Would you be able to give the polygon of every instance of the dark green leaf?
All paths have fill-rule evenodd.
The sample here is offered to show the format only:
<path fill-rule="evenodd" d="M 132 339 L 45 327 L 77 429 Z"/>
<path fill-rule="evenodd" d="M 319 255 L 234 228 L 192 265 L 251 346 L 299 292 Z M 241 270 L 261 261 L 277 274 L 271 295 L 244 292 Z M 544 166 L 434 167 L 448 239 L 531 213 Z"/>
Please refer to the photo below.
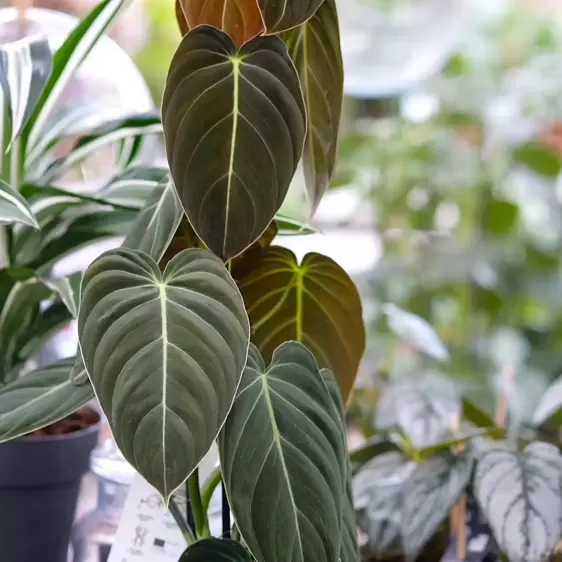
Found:
<path fill-rule="evenodd" d="M 514 153 L 514 157 L 516 161 L 528 167 L 535 172 L 546 177 L 557 177 L 560 172 L 561 164 L 560 157 L 548 147 L 535 141 L 531 141 L 518 147 Z"/>
<path fill-rule="evenodd" d="M 274 352 L 271 364 L 267 368 L 257 349 L 251 345 L 246 367 L 231 411 L 219 437 L 219 446 L 222 472 L 231 508 L 243 539 L 258 562 L 302 562 L 310 559 L 319 562 L 338 562 L 340 550 L 346 469 L 345 433 L 338 411 L 320 374 L 314 357 L 304 346 L 296 342 L 286 342 Z"/>
<path fill-rule="evenodd" d="M 492 200 L 486 207 L 486 213 L 484 219 L 484 227 L 486 235 L 491 236 L 506 236 L 510 234 L 517 222 L 519 215 L 519 206 L 513 203 L 506 201 Z"/>
<path fill-rule="evenodd" d="M 35 108 L 42 90 L 52 70 L 53 63 L 52 56 L 48 41 L 44 36 L 34 35 L 2 46 L 0 50 L 0 80 L 5 96 L 5 104 L 9 111 L 11 122 L 11 143 L 16 139 L 27 122 Z"/>
<path fill-rule="evenodd" d="M 92 263 L 84 275 L 81 292 L 82 296 L 78 320 L 78 330 L 83 359 L 101 405 L 107 417 L 117 444 L 125 457 L 162 495 L 166 502 L 204 457 L 222 425 L 232 403 L 244 365 L 249 337 L 249 327 L 241 296 L 220 260 L 208 252 L 195 249 L 183 251 L 172 259 L 161 275 L 157 262 L 142 252 L 121 248 L 106 253 Z"/>
<path fill-rule="evenodd" d="M 384 437 L 377 435 L 372 438 L 364 445 L 357 449 L 352 450 L 350 453 L 350 459 L 354 465 L 358 465 L 360 466 L 368 462 L 374 458 L 385 453 L 395 451 L 399 451 L 399 448 L 397 444 L 384 438 Z"/>
<path fill-rule="evenodd" d="M 536 442 L 530 445 L 522 452 L 500 449 L 488 451 L 478 462 L 474 482 L 475 494 L 481 509 L 490 525 L 498 545 L 511 562 L 537 562 L 548 560 L 562 533 L 562 504 L 560 500 L 562 493 L 562 458 L 557 447 L 546 443 Z"/>
<path fill-rule="evenodd" d="M 324 0 L 258 0 L 260 8 L 267 32 L 271 34 L 277 34 L 298 26 L 302 24 L 312 17 Z"/>
<path fill-rule="evenodd" d="M 223 259 L 235 257 L 257 240 L 270 223 L 282 204 L 301 156 L 306 130 L 306 113 L 297 73 L 282 41 L 275 37 L 256 37 L 238 50 L 230 37 L 218 29 L 208 26 L 200 26 L 191 30 L 183 39 L 172 61 L 166 84 L 162 110 L 166 146 L 172 177 L 189 220 L 195 231 L 208 248 Z"/>
<path fill-rule="evenodd" d="M 495 427 L 495 421 L 490 415 L 480 408 L 472 401 L 463 397 L 462 400 L 462 404 L 463 418 L 480 428 Z"/>
<path fill-rule="evenodd" d="M 334 0 L 326 0 L 309 20 L 297 32 L 298 38 L 289 50 L 300 76 L 307 111 L 308 125 L 303 157 L 303 168 L 312 211 L 315 211 L 328 186 L 334 170 L 336 160 L 339 130 L 343 98 L 343 66 L 336 4 Z"/>
<path fill-rule="evenodd" d="M 259 256 L 259 260 L 252 264 L 251 272 L 238 281 L 252 325 L 252 340 L 266 359 L 270 358 L 275 348 L 284 341 L 295 340 L 305 344 L 314 354 L 320 366 L 328 368 L 335 374 L 345 401 L 349 400 L 365 345 L 365 336 L 360 299 L 356 287 L 342 268 L 328 257 L 313 253 L 307 254 L 299 265 L 291 250 L 279 247 L 270 247 Z"/>
<path fill-rule="evenodd" d="M 181 557 L 179 562 L 251 562 L 252 559 L 250 555 L 241 544 L 232 540 L 224 539 L 210 538 L 202 540 L 196 542 L 187 549 Z"/>
<path fill-rule="evenodd" d="M 162 191 L 157 189 L 147 202 L 144 208 L 136 217 L 123 244 L 124 247 L 142 251 L 149 255 L 157 262 L 161 259 L 173 238 L 184 214 L 172 182 L 170 180 Z"/>
<path fill-rule="evenodd" d="M 71 414 L 95 397 L 90 383 L 77 386 L 70 379 L 70 372 L 76 358 L 62 360 L 49 366 L 40 368 L 19 378 L 12 383 L 0 388 L 0 442 L 14 439 L 56 422 Z"/>

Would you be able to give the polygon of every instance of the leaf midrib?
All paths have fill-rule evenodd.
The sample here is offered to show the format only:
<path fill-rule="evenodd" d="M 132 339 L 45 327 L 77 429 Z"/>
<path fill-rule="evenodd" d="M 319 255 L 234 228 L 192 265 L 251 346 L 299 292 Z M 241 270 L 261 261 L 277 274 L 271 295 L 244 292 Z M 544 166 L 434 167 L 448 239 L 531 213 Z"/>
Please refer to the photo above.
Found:
<path fill-rule="evenodd" d="M 260 377 L 262 386 L 262 390 L 271 423 L 274 443 L 278 450 L 280 460 L 283 473 L 286 481 L 289 498 L 293 509 L 292 509 L 295 519 L 295 527 L 298 538 L 299 550 L 301 555 L 300 557 L 303 561 L 302 543 L 300 529 L 297 514 L 298 511 L 290 482 L 291 481 L 284 457 L 283 448 L 281 442 L 281 436 L 276 421 L 275 414 L 272 403 L 269 386 L 267 380 L 268 373 L 260 373 Z"/>
<path fill-rule="evenodd" d="M 167 314 L 166 291 L 166 285 L 160 281 L 159 286 L 159 293 L 161 309 L 162 337 L 162 418 L 162 458 L 163 474 L 167 474 L 166 451 L 166 433 L 167 411 L 167 382 L 168 374 L 167 370 L 168 354 Z M 167 482 L 164 478 L 165 493 L 164 497 L 168 497 Z"/>

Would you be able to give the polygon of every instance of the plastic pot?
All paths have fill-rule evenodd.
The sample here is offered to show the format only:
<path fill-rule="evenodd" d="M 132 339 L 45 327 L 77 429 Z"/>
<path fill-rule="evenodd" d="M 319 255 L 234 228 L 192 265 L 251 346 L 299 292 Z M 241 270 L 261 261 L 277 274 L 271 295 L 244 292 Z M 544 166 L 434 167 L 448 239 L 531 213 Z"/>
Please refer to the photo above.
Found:
<path fill-rule="evenodd" d="M 67 562 L 68 548 L 82 477 L 89 469 L 90 455 L 98 440 L 99 423 L 82 430 L 62 435 L 20 438 L 0 445 L 0 549 L 2 562 L 30 562 L 36 560 L 43 562 Z"/>

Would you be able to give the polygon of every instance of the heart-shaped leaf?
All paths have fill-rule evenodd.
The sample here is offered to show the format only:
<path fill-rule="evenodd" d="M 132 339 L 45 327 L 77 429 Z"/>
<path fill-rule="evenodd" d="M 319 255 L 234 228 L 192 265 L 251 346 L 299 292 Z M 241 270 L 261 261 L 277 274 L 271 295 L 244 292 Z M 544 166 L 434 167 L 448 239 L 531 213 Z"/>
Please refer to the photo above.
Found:
<path fill-rule="evenodd" d="M 314 354 L 320 366 L 330 369 L 336 377 L 343 399 L 347 402 L 351 393 L 365 345 L 365 336 L 360 298 L 353 282 L 341 267 L 328 257 L 314 253 L 307 254 L 300 265 L 290 250 L 279 247 L 270 247 L 253 262 L 250 273 L 237 281 L 245 301 L 253 331 L 252 340 L 266 359 L 270 358 L 275 348 L 284 341 L 295 340 L 305 344 Z"/>
<path fill-rule="evenodd" d="M 31 372 L 0 389 L 0 442 L 11 440 L 56 422 L 71 414 L 94 398 L 93 390 L 90 384 L 75 385 L 70 378 L 70 373 L 76 358 L 69 358 Z"/>
<path fill-rule="evenodd" d="M 238 47 L 261 33 L 264 29 L 264 23 L 256 0 L 178 0 L 187 29 L 206 24 L 211 25 L 228 33 Z"/>
<path fill-rule="evenodd" d="M 347 462 L 344 429 L 329 392 L 320 374 L 314 357 L 304 346 L 296 342 L 286 342 L 274 352 L 271 364 L 267 368 L 256 347 L 251 346 L 246 367 L 232 409 L 219 436 L 219 448 L 224 482 L 237 526 L 245 542 L 258 562 L 303 562 L 307 560 L 338 562 L 342 528 L 342 515 Z"/>
<path fill-rule="evenodd" d="M 108 419 L 118 446 L 126 458 L 162 495 L 166 503 L 172 493 L 188 476 L 208 451 L 231 406 L 245 362 L 249 336 L 249 326 L 242 299 L 233 281 L 219 259 L 204 250 L 193 249 L 182 252 L 172 259 L 161 275 L 157 262 L 144 253 L 122 248 L 105 253 L 88 268 L 82 282 L 82 298 L 78 320 L 78 330 L 83 359 L 100 403 Z"/>
<path fill-rule="evenodd" d="M 277 34 L 298 26 L 310 19 L 325 0 L 258 0 L 260 8 L 267 32 L 271 34 Z"/>
<path fill-rule="evenodd" d="M 346 477 L 346 482 L 342 521 L 342 540 L 340 550 L 340 562 L 358 562 L 360 558 L 359 553 L 357 535 L 357 528 L 355 512 L 353 504 L 352 475 L 352 470 L 351 463 L 348 459 Z M 344 407 L 338 384 L 332 372 L 327 369 L 321 369 L 321 375 L 330 393 L 333 402 L 338 412 L 342 426 L 345 426 L 345 418 Z"/>
<path fill-rule="evenodd" d="M 224 539 L 211 538 L 200 540 L 189 546 L 181 557 L 179 562 L 251 562 L 251 557 L 241 544 L 232 540 Z"/>
<path fill-rule="evenodd" d="M 162 112 L 167 154 L 173 180 L 191 225 L 208 248 L 223 259 L 235 257 L 254 242 L 268 226 L 283 202 L 302 153 L 306 128 L 306 113 L 298 76 L 284 44 L 278 37 L 258 37 L 243 45 L 239 50 L 227 34 L 211 26 L 200 26 L 191 30 L 182 40 L 172 60 L 163 99 Z"/>
<path fill-rule="evenodd" d="M 343 98 L 343 67 L 337 10 L 334 0 L 326 0 L 311 18 L 296 31 L 297 37 L 289 51 L 300 75 L 307 111 L 308 125 L 303 157 L 303 171 L 313 213 L 328 187 L 335 166 Z"/>
<path fill-rule="evenodd" d="M 548 421 L 554 424 L 559 425 L 562 421 L 562 417 L 561 413 L 562 407 L 562 377 L 559 377 L 555 382 L 551 384 L 542 397 L 533 415 L 533 423 L 536 427 L 542 425 Z"/>
<path fill-rule="evenodd" d="M 492 450 L 484 454 L 477 464 L 474 482 L 476 498 L 493 531 L 496 540 L 500 548 L 511 562 L 524 562 L 548 560 L 562 533 L 562 503 L 560 499 L 562 492 L 562 458 L 557 447 L 546 443 L 535 442 L 525 448 L 523 452 L 512 451 L 504 449 Z"/>
<path fill-rule="evenodd" d="M 403 494 L 401 531 L 404 550 L 409 559 L 414 560 L 419 553 L 438 530 L 441 525 L 466 489 L 471 477 L 474 457 L 471 449 L 467 448 L 457 454 L 445 450 L 417 465 L 405 483 Z"/>
<path fill-rule="evenodd" d="M 429 373 L 419 377 L 399 379 L 389 385 L 382 394 L 376 411 L 375 420 L 376 427 L 383 430 L 398 427 L 406 434 L 414 446 L 419 449 L 433 445 L 451 430 L 451 420 L 460 416 L 461 405 L 459 396 L 453 383 Z"/>
<path fill-rule="evenodd" d="M 184 214 L 172 182 L 168 181 L 163 190 L 155 189 L 153 194 L 132 224 L 123 245 L 124 247 L 142 251 L 151 256 L 154 260 L 159 261 L 168 247 L 177 229 Z"/>
<path fill-rule="evenodd" d="M 27 201 L 7 183 L 0 179 L 0 225 L 5 224 L 20 223 L 36 229 L 40 229 L 37 221 Z"/>

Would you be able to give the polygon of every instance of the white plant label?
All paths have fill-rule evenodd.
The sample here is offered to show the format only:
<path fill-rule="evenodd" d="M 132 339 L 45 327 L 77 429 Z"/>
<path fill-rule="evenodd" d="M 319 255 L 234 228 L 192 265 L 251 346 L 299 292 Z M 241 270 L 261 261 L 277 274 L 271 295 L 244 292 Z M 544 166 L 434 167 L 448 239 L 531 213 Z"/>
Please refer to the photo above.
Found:
<path fill-rule="evenodd" d="M 107 562 L 177 562 L 187 546 L 183 535 L 170 512 L 165 508 L 159 493 L 138 474 L 131 485 L 112 549 Z M 199 466 L 200 482 L 204 482 L 210 475 L 218 463 L 218 450 L 214 444 Z M 185 514 L 185 494 L 175 494 L 176 499 L 181 509 Z"/>

